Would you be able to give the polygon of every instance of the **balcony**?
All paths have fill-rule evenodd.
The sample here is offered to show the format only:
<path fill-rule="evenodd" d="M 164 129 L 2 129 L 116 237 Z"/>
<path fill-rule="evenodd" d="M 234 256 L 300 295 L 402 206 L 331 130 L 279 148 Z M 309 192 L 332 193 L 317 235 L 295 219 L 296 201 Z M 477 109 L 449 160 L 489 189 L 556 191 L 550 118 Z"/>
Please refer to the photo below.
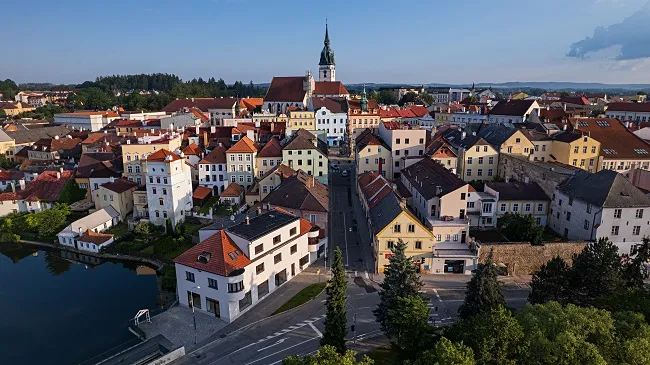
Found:
<path fill-rule="evenodd" d="M 444 216 L 439 218 L 431 216 L 426 217 L 426 219 L 429 224 L 433 227 L 446 227 L 461 226 L 465 226 L 469 224 L 469 217 L 465 216 L 464 218 L 457 218 L 449 216 Z"/>

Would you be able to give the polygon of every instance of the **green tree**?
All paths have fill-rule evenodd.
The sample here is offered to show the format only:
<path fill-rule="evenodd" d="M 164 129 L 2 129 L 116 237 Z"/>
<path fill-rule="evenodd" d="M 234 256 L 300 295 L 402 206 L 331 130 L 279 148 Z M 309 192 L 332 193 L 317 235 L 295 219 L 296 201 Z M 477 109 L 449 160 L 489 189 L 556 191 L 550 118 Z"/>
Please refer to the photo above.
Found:
<path fill-rule="evenodd" d="M 418 295 L 419 292 L 423 285 L 416 271 L 411 258 L 405 255 L 406 245 L 401 238 L 391 250 L 393 255 L 389 258 L 389 263 L 385 269 L 384 274 L 384 279 L 380 286 L 378 307 L 373 312 L 381 326 L 383 332 L 389 339 L 393 339 L 397 334 L 394 328 L 390 326 L 389 317 L 389 313 L 397 304 L 399 297 L 405 298 Z"/>
<path fill-rule="evenodd" d="M 568 295 L 567 291 L 569 282 L 568 277 L 569 268 L 566 262 L 560 256 L 556 256 L 545 264 L 533 275 L 531 285 L 531 291 L 528 297 L 529 301 L 534 304 L 544 303 L 550 301 L 554 301 L 566 304 Z"/>
<path fill-rule="evenodd" d="M 3 169 L 8 170 L 13 169 L 16 165 L 17 167 L 17 163 L 12 162 L 7 159 L 6 155 L 2 154 L 0 154 L 0 168 Z"/>
<path fill-rule="evenodd" d="M 618 248 L 606 238 L 600 238 L 596 242 L 592 242 L 587 245 L 580 254 L 576 255 L 573 260 L 573 264 L 569 276 L 569 288 L 571 296 L 570 301 L 575 304 L 583 306 L 594 305 L 599 297 L 613 296 L 621 290 L 623 282 L 621 274 L 621 269 L 620 258 L 618 254 Z"/>
<path fill-rule="evenodd" d="M 499 218 L 497 225 L 498 229 L 511 241 L 527 241 L 534 245 L 537 245 L 542 243 L 544 228 L 536 224 L 535 221 L 531 215 L 522 215 L 518 213 L 512 213 L 508 212 Z"/>
<path fill-rule="evenodd" d="M 64 204 L 68 204 L 68 205 L 86 198 L 87 193 L 86 189 L 80 188 L 78 184 L 73 180 L 69 180 L 64 186 L 60 193 L 58 201 Z"/>
<path fill-rule="evenodd" d="M 7 117 L 5 116 L 7 116 L 5 111 L 1 109 L 0 110 L 0 118 L 4 118 L 3 119 Z"/>
<path fill-rule="evenodd" d="M 493 261 L 493 254 L 492 250 L 489 254 L 485 263 L 478 266 L 473 272 L 471 280 L 467 283 L 467 287 L 465 299 L 459 310 L 460 317 L 466 319 L 470 318 L 480 313 L 489 312 L 502 306 L 506 305 L 503 295 L 501 291 L 501 286 L 497 279 L 497 271 Z"/>
<path fill-rule="evenodd" d="M 169 236 L 173 236 L 174 234 L 173 224 L 172 223 L 171 218 L 168 218 L 165 223 L 165 233 Z"/>
<path fill-rule="evenodd" d="M 39 237 L 44 238 L 53 236 L 60 231 L 63 226 L 67 223 L 67 218 L 71 212 L 67 205 L 56 202 L 53 208 L 37 213 L 33 215 L 37 223 Z"/>
<path fill-rule="evenodd" d="M 429 350 L 418 356 L 418 359 L 412 364 L 417 365 L 475 365 L 474 356 L 472 349 L 462 343 L 455 343 L 444 337 L 441 337 L 435 346 L 433 350 Z"/>
<path fill-rule="evenodd" d="M 637 92 L 637 95 L 647 95 L 647 94 L 646 92 L 642 90 L 642 91 Z"/>
<path fill-rule="evenodd" d="M 386 90 L 381 90 L 379 93 L 379 102 L 380 104 L 393 105 L 397 104 L 398 101 L 396 93 L 393 91 L 385 89 Z"/>
<path fill-rule="evenodd" d="M 342 260 L 342 254 L 340 248 L 336 246 L 331 267 L 332 275 L 327 284 L 326 291 L 327 295 L 326 306 L 325 329 L 323 332 L 323 336 L 320 342 L 322 346 L 329 345 L 336 349 L 338 353 L 342 354 L 346 353 L 345 338 L 347 331 L 346 302 L 346 296 L 347 282 Z"/>
<path fill-rule="evenodd" d="M 394 335 L 393 347 L 397 349 L 403 359 L 412 358 L 424 350 L 430 341 L 429 336 L 431 329 L 428 323 L 429 313 L 429 309 L 425 300 L 419 295 L 412 295 L 407 297 L 398 297 L 395 305 L 389 308 L 388 317 L 386 322 L 387 326 Z"/>
<path fill-rule="evenodd" d="M 525 349 L 523 341 L 524 335 L 522 327 L 506 308 L 501 305 L 489 312 L 483 312 L 469 319 L 463 320 L 451 327 L 447 334 L 452 342 L 461 342 L 473 350 L 476 364 L 483 365 L 511 365 L 518 364 L 517 360 Z"/>
<path fill-rule="evenodd" d="M 419 98 L 428 105 L 432 105 L 434 101 L 433 96 L 425 92 L 419 94 Z"/>
<path fill-rule="evenodd" d="M 625 257 L 626 263 L 623 269 L 623 275 L 628 287 L 641 288 L 644 286 L 644 281 L 649 278 L 649 273 L 645 265 L 650 261 L 650 238 L 644 237 L 641 244 L 634 246 L 631 257 Z"/>
<path fill-rule="evenodd" d="M 141 221 L 134 225 L 134 231 L 135 235 L 148 236 L 152 234 L 154 230 L 153 225 L 148 221 Z"/>
<path fill-rule="evenodd" d="M 373 365 L 374 361 L 365 356 L 359 361 L 355 360 L 356 353 L 350 350 L 346 351 L 344 355 L 337 352 L 336 348 L 328 345 L 325 345 L 318 350 L 315 354 L 301 357 L 295 355 L 287 357 L 283 361 L 282 365 Z"/>
<path fill-rule="evenodd" d="M 407 93 L 403 95 L 401 99 L 398 101 L 398 105 L 401 106 L 402 106 L 409 103 L 414 103 L 417 99 L 417 95 L 413 92 L 407 92 Z"/>

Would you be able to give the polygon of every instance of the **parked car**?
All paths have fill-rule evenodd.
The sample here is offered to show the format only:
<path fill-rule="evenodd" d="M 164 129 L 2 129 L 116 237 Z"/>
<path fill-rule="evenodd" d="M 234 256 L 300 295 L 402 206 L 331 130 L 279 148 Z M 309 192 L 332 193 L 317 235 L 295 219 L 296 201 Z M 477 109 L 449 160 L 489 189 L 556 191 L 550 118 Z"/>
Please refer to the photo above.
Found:
<path fill-rule="evenodd" d="M 341 176 L 343 177 L 347 177 L 348 175 L 348 170 L 342 170 Z"/>

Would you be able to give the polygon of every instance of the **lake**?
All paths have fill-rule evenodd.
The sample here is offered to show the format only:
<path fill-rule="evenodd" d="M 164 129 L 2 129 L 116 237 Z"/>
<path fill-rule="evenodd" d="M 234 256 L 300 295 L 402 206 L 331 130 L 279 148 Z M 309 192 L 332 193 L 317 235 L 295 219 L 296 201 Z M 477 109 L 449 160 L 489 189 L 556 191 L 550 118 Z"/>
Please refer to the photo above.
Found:
<path fill-rule="evenodd" d="M 141 309 L 153 309 L 157 307 L 157 282 L 155 275 L 137 275 L 136 266 L 130 263 L 103 262 L 88 256 L 83 257 L 64 251 L 52 251 L 34 250 L 0 244 L 0 364 L 79 364 L 127 342 L 136 343 L 135 336 L 128 331 L 129 320 Z"/>

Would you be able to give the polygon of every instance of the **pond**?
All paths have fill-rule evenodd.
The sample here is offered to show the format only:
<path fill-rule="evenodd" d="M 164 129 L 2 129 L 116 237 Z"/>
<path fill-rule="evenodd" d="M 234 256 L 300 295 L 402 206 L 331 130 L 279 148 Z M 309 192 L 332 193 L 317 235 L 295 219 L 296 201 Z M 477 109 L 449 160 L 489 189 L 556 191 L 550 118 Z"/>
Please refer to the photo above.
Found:
<path fill-rule="evenodd" d="M 128 331 L 129 320 L 141 309 L 155 309 L 157 305 L 158 287 L 156 277 L 151 269 L 132 264 L 103 261 L 93 257 L 75 254 L 66 251 L 29 249 L 0 243 L 0 364 L 78 364 L 117 347 L 137 343 L 134 335 Z"/>

